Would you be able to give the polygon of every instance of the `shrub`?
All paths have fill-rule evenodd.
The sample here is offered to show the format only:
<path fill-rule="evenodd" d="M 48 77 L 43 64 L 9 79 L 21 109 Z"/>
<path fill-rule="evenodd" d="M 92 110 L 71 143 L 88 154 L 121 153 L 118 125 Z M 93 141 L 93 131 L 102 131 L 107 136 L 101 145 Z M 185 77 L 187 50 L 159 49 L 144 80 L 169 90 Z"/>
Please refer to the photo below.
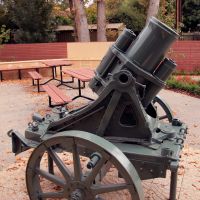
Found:
<path fill-rule="evenodd" d="M 193 80 L 188 76 L 183 77 L 179 77 L 171 76 L 167 81 L 167 87 L 172 89 L 176 89 L 180 90 L 185 91 L 188 93 L 195 95 L 200 96 L 200 80 L 198 81 Z"/>

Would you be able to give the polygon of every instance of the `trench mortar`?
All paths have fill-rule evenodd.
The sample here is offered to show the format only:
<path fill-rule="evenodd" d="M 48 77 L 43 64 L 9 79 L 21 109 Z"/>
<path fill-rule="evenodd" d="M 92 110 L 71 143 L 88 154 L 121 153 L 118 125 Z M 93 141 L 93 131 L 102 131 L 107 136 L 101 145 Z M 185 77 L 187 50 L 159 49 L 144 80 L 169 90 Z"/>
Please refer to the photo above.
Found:
<path fill-rule="evenodd" d="M 174 117 L 167 103 L 157 95 L 164 86 L 167 79 L 176 67 L 176 63 L 170 59 L 166 58 L 165 55 L 171 45 L 178 37 L 177 33 L 155 18 L 151 18 L 148 24 L 137 37 L 131 30 L 125 29 L 114 44 L 110 48 L 95 71 L 95 76 L 89 83 L 90 88 L 98 95 L 97 99 L 78 109 L 69 112 L 63 107 L 54 108 L 54 113 L 43 117 L 37 114 L 34 115 L 25 132 L 25 137 L 13 129 L 8 133 L 12 140 L 13 153 L 18 154 L 31 148 L 35 148 L 30 157 L 27 165 L 26 176 L 27 190 L 31 200 L 54 199 L 86 200 L 103 199 L 112 192 L 127 191 L 130 199 L 139 200 L 144 199 L 141 180 L 165 177 L 168 169 L 171 173 L 169 200 L 176 200 L 177 171 L 181 152 L 187 131 L 187 126 L 182 122 Z M 117 172 L 116 178 L 120 181 L 104 184 L 104 179 L 113 167 Z M 56 185 L 57 190 L 45 191 L 44 179 Z M 70 159 L 71 154 L 72 168 L 66 163 L 66 159 Z M 86 165 L 83 166 L 82 160 L 86 161 Z M 48 161 L 44 168 L 44 160 Z"/>

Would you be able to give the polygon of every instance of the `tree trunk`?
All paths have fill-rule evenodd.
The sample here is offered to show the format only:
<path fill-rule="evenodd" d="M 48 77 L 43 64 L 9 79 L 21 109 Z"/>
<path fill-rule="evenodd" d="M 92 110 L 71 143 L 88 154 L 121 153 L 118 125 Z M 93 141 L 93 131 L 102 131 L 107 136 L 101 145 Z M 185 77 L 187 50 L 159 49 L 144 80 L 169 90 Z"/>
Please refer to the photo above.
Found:
<path fill-rule="evenodd" d="M 90 36 L 88 28 L 88 24 L 84 8 L 83 0 L 73 0 L 75 11 L 75 23 L 78 39 L 79 42 L 89 42 L 90 40 Z"/>
<path fill-rule="evenodd" d="M 70 17 L 69 15 L 70 19 L 72 19 L 74 23 L 73 25 L 74 29 L 74 33 L 73 34 L 75 35 L 73 35 L 75 42 L 78 42 L 78 38 L 77 33 L 75 21 L 75 10 L 73 0 L 69 0 L 69 4 L 71 15 Z"/>
<path fill-rule="evenodd" d="M 147 14 L 147 18 L 146 23 L 148 23 L 148 22 L 150 18 L 150 17 L 154 16 L 155 18 L 157 15 L 159 10 L 159 6 L 160 0 L 149 0 L 149 4 Z"/>
<path fill-rule="evenodd" d="M 97 0 L 97 41 L 107 41 L 106 34 L 106 23 L 105 8 L 105 0 Z"/>

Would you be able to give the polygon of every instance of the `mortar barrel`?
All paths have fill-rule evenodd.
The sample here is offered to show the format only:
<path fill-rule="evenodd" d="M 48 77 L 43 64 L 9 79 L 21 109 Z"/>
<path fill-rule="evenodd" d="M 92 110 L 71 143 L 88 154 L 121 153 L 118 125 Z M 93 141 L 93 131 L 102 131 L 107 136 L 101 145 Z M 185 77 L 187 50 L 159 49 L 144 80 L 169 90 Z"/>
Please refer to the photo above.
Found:
<path fill-rule="evenodd" d="M 176 64 L 174 61 L 168 58 L 165 58 L 164 60 L 155 71 L 154 74 L 157 77 L 163 81 L 166 81 L 170 75 L 175 69 L 177 65 Z"/>
<path fill-rule="evenodd" d="M 125 28 L 122 33 L 118 38 L 115 43 L 115 45 L 120 51 L 125 52 L 126 52 L 129 47 L 133 41 L 136 37 L 136 36 L 132 30 L 128 29 Z"/>
<path fill-rule="evenodd" d="M 167 51 L 173 42 L 178 38 L 178 34 L 173 30 L 169 27 L 158 20 L 156 18 L 152 17 L 147 25 L 142 31 L 139 35 L 134 41 L 129 48 L 126 53 L 126 55 L 130 60 L 136 64 L 141 68 L 148 72 L 153 73 L 154 71 L 163 59 Z"/>
<path fill-rule="evenodd" d="M 163 61 L 155 71 L 154 74 L 155 76 L 163 81 L 166 81 L 170 75 L 174 70 L 176 67 L 176 63 L 174 63 L 171 59 L 165 58 Z M 149 84 L 147 84 L 145 95 L 143 100 L 142 101 L 144 107 L 147 107 L 154 98 L 162 88 L 154 84 L 149 82 Z"/>
<path fill-rule="evenodd" d="M 121 51 L 124 52 L 128 49 L 132 42 L 135 38 L 136 36 L 132 31 L 128 29 L 124 29 L 122 33 L 118 38 L 114 45 Z M 116 57 L 113 53 L 110 47 L 106 54 L 103 58 L 100 64 L 96 70 L 96 71 L 102 78 L 105 74 L 107 77 L 107 73 L 112 70 L 109 70 L 111 67 L 112 69 L 113 63 Z"/>
<path fill-rule="evenodd" d="M 105 80 L 110 72 L 118 67 L 118 63 L 119 59 L 112 51 L 110 47 L 107 52 L 103 58 L 96 70 L 96 76 L 90 81 L 89 85 L 92 90 L 97 93 L 99 92 L 99 89 L 103 89 L 101 83 L 98 79 L 99 78 Z M 119 52 L 125 53 L 126 51 L 134 40 L 136 36 L 132 31 L 128 29 L 124 29 L 120 36 L 119 36 L 117 40 L 114 44 L 115 48 L 117 48 Z"/>

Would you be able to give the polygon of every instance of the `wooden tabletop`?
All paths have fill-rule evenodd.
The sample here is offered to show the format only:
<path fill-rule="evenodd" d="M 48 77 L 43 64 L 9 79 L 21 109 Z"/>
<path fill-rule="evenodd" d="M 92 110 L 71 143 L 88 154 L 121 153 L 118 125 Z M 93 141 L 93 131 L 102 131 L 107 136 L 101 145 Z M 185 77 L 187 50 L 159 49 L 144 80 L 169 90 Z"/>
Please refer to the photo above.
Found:
<path fill-rule="evenodd" d="M 46 65 L 39 63 L 41 64 L 14 64 L 0 65 L 0 71 L 9 71 L 16 70 L 31 69 L 46 68 L 50 67 Z"/>
<path fill-rule="evenodd" d="M 78 79 L 84 82 L 87 82 L 91 80 L 94 76 L 94 71 L 90 69 L 84 68 L 80 69 L 64 69 L 61 71 L 65 74 L 70 75 L 70 76 Z"/>
<path fill-rule="evenodd" d="M 66 60 L 49 60 L 47 61 L 43 61 L 41 62 L 50 67 L 57 66 L 70 66 L 73 64 Z"/>

